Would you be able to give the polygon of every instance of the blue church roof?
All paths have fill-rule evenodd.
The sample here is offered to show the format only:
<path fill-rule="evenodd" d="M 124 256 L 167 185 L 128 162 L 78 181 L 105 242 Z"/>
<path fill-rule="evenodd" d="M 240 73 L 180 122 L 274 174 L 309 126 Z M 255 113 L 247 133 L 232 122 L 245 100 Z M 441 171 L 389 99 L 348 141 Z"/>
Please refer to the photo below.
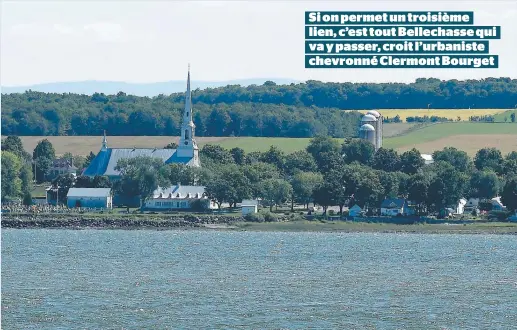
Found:
<path fill-rule="evenodd" d="M 82 174 L 86 176 L 95 176 L 99 175 L 112 176 L 119 176 L 120 172 L 114 169 L 120 159 L 133 158 L 144 156 L 162 159 L 166 164 L 175 163 L 188 164 L 192 161 L 193 157 L 178 157 L 176 149 L 160 149 L 138 148 L 109 148 L 105 150 L 101 150 L 91 162 L 87 169 Z"/>

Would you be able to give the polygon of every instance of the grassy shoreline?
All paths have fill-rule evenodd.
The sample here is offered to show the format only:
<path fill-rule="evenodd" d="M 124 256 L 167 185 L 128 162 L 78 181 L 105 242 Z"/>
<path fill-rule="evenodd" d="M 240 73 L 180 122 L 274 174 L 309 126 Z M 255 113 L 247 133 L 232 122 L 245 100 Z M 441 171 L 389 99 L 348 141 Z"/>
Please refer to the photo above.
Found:
<path fill-rule="evenodd" d="M 242 217 L 205 215 L 118 215 L 93 215 L 49 214 L 43 215 L 23 214 L 3 214 L 1 224 L 1 228 L 26 229 L 110 229 L 135 230 L 176 230 L 180 229 L 199 230 L 281 232 L 298 232 L 385 233 L 454 234 L 510 234 L 517 235 L 517 223 L 507 222 L 486 222 L 456 223 L 452 221 L 448 223 L 438 224 L 419 223 L 415 224 L 400 224 L 380 222 L 368 222 L 317 220 L 297 220 L 273 222 L 246 222 Z"/>
<path fill-rule="evenodd" d="M 430 234 L 513 234 L 517 234 L 517 223 L 502 222 L 498 222 L 463 224 L 428 224 L 424 223 L 416 224 L 401 224 L 379 223 L 337 221 L 294 221 L 290 222 L 260 223 L 240 222 L 235 224 L 236 230 L 247 231 L 269 231 L 308 232 L 334 232 L 357 233 L 363 232 L 368 233 L 407 233 Z"/>

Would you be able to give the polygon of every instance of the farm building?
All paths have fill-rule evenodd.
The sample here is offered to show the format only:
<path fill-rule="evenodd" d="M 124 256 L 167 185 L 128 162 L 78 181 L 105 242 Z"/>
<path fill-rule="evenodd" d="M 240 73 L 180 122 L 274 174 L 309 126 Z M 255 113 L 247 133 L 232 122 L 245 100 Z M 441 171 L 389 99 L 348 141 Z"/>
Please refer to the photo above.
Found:
<path fill-rule="evenodd" d="M 257 213 L 258 211 L 258 201 L 256 200 L 243 200 L 241 204 L 241 211 L 243 216 L 252 213 Z"/>
<path fill-rule="evenodd" d="M 381 215 L 387 216 L 408 215 L 412 215 L 415 213 L 414 209 L 409 206 L 408 201 L 404 199 L 399 198 L 397 199 L 386 199 L 382 202 L 381 207 Z"/>
<path fill-rule="evenodd" d="M 112 197 L 111 188 L 70 188 L 67 195 L 67 206 L 70 208 L 78 207 L 87 208 L 105 208 L 112 209 Z"/>
<path fill-rule="evenodd" d="M 188 210 L 196 207 L 195 203 L 199 203 L 197 207 L 204 209 L 216 209 L 218 208 L 217 204 L 210 200 L 206 195 L 204 186 L 198 186 L 178 185 L 180 184 L 166 188 L 158 187 L 153 193 L 152 197 L 146 200 L 143 208 L 149 210 L 166 210 L 177 209 Z"/>

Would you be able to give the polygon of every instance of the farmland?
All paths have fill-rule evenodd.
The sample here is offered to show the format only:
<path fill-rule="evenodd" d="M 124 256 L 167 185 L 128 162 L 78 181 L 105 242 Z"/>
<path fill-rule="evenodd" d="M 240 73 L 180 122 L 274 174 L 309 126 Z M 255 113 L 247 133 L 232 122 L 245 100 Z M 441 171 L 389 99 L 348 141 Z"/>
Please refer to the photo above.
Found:
<path fill-rule="evenodd" d="M 484 147 L 496 147 L 504 153 L 517 150 L 517 123 L 485 123 L 456 122 L 452 123 L 441 123 L 424 126 L 419 126 L 411 124 L 384 124 L 385 132 L 384 147 L 393 148 L 399 151 L 403 151 L 413 148 L 417 148 L 423 153 L 431 153 L 435 150 L 439 150 L 447 146 L 451 146 L 465 151 L 472 156 L 480 149 Z M 239 147 L 248 152 L 255 151 L 264 151 L 273 145 L 288 153 L 303 149 L 307 146 L 310 140 L 309 138 L 275 138 L 253 137 L 197 137 L 199 147 L 209 143 L 218 144 L 225 148 Z M 98 136 L 21 136 L 22 141 L 26 150 L 32 151 L 39 141 L 46 138 L 53 144 L 58 155 L 68 152 L 77 155 L 87 155 L 91 151 L 95 153 L 100 149 L 102 137 Z M 129 148 L 133 147 L 162 148 L 170 142 L 177 142 L 178 137 L 158 136 L 108 136 L 108 143 L 110 147 Z M 340 142 L 344 139 L 335 139 Z"/>
<path fill-rule="evenodd" d="M 430 116 L 444 117 L 452 120 L 457 121 L 458 117 L 463 121 L 468 121 L 470 116 L 480 116 L 491 115 L 495 116 L 500 115 L 506 111 L 505 109 L 435 109 L 383 109 L 378 111 L 386 118 L 395 118 L 398 114 L 400 118 L 404 123 L 407 117 L 414 117 L 416 116 L 421 117 L 425 116 L 432 117 Z M 504 121 L 504 116 L 500 116 L 495 118 L 499 121 Z M 365 113 L 369 110 L 359 110 L 359 112 Z"/>

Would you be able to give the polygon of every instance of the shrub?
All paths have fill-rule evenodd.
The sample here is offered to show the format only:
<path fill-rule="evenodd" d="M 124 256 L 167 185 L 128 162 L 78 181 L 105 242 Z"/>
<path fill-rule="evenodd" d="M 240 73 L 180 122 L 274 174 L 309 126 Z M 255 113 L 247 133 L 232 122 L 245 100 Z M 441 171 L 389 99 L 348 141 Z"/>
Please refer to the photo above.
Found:
<path fill-rule="evenodd" d="M 334 216 L 335 215 L 335 211 L 333 210 L 329 210 L 328 213 L 329 216 Z"/>
<path fill-rule="evenodd" d="M 506 221 L 507 219 L 511 214 L 510 212 L 506 211 L 490 211 L 488 214 L 488 219 L 491 221 Z"/>
<path fill-rule="evenodd" d="M 265 220 L 265 218 L 263 214 L 259 213 L 250 213 L 246 215 L 245 215 L 244 219 L 249 222 L 264 222 Z"/>
<path fill-rule="evenodd" d="M 32 205 L 32 197 L 30 192 L 26 192 L 24 195 L 23 200 L 23 205 L 30 206 L 28 205 Z"/>
<path fill-rule="evenodd" d="M 274 214 L 269 212 L 265 212 L 264 215 L 264 221 L 269 222 L 276 222 L 278 221 L 278 217 Z"/>

